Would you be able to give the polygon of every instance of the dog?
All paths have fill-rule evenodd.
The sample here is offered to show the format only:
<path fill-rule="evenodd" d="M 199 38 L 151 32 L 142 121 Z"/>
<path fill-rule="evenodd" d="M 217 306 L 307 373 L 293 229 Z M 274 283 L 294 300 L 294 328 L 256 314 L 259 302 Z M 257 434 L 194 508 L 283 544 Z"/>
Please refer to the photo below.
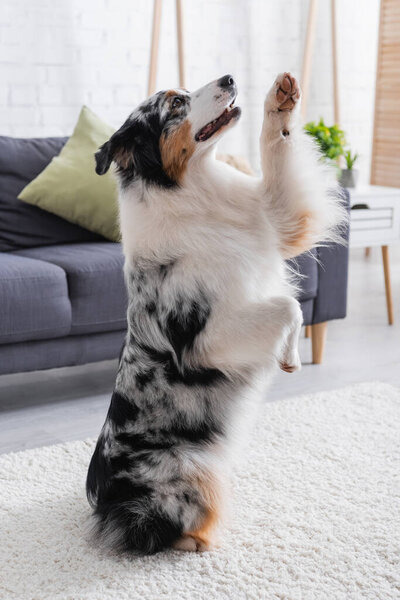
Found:
<path fill-rule="evenodd" d="M 344 212 L 339 197 L 328 192 L 332 184 L 318 160 L 314 146 L 299 125 L 300 87 L 291 73 L 281 73 L 266 96 L 260 146 L 262 177 L 250 177 L 215 159 L 215 143 L 238 122 L 242 110 L 236 105 L 237 85 L 229 74 L 191 93 L 181 88 L 158 92 L 141 104 L 95 155 L 97 174 L 105 174 L 114 162 L 119 187 L 120 221 L 125 262 L 124 273 L 128 292 L 127 331 L 108 413 L 92 457 L 87 476 L 87 497 L 94 510 L 94 531 L 104 545 L 116 551 L 151 554 L 169 547 L 189 551 L 204 551 L 214 546 L 221 519 L 226 512 L 229 481 L 237 440 L 242 437 L 240 428 L 258 402 L 265 383 L 278 366 L 289 373 L 301 368 L 297 345 L 303 317 L 296 296 L 296 285 L 285 261 L 322 243 L 337 239 Z"/>

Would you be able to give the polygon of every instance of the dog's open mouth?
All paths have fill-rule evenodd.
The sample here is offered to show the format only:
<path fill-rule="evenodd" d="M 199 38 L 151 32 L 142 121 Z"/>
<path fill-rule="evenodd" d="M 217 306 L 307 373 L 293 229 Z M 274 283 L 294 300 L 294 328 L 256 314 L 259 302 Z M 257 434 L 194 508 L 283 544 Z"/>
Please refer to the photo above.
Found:
<path fill-rule="evenodd" d="M 221 115 L 209 123 L 199 130 L 195 136 L 195 141 L 205 141 L 208 139 L 223 127 L 227 125 L 233 118 L 238 118 L 241 113 L 241 109 L 238 107 L 234 107 L 235 100 L 233 100 L 229 107 L 225 109 Z"/>

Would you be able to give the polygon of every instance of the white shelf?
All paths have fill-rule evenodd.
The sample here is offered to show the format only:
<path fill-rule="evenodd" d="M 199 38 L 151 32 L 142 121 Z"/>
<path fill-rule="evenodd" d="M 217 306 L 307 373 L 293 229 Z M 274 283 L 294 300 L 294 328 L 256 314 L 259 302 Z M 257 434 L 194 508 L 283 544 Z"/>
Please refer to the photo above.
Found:
<path fill-rule="evenodd" d="M 367 204 L 369 208 L 351 210 L 350 241 L 350 247 L 360 247 L 388 245 L 400 242 L 400 189 L 380 186 L 362 186 L 353 190 L 349 190 L 350 196 L 351 206 L 358 204 Z"/>

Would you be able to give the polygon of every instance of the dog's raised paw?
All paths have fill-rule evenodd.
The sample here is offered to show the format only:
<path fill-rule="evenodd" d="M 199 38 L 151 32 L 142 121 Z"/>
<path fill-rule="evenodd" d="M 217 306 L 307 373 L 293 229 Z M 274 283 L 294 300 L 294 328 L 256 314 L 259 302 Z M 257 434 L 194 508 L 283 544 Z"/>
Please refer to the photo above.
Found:
<path fill-rule="evenodd" d="M 280 362 L 279 365 L 281 370 L 288 373 L 292 373 L 299 369 L 300 367 L 296 365 L 290 365 L 286 363 Z"/>
<path fill-rule="evenodd" d="M 294 352 L 292 356 L 283 358 L 279 361 L 279 366 L 281 370 L 288 373 L 292 373 L 296 371 L 301 370 L 301 361 L 298 352 Z"/>
<path fill-rule="evenodd" d="M 293 110 L 301 95 L 300 91 L 300 87 L 295 77 L 286 72 L 281 74 L 277 77 L 271 90 L 268 95 L 268 99 L 272 109 L 288 112 Z"/>

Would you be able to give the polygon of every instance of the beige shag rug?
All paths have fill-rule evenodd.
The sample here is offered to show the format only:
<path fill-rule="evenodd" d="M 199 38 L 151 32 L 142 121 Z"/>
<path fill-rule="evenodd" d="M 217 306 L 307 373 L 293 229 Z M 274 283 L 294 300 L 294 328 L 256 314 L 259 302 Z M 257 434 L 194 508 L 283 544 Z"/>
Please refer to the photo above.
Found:
<path fill-rule="evenodd" d="M 400 599 L 400 391 L 386 384 L 368 383 L 336 391 L 265 404 L 245 460 L 234 478 L 234 517 L 220 549 L 205 554 L 186 554 L 171 551 L 145 558 L 122 559 L 108 556 L 88 546 L 82 533 L 89 511 L 84 492 L 84 480 L 93 445 L 92 441 L 81 441 L 0 456 L 0 599 L 5 600 L 157 600 L 161 599 L 220 600 L 312 600 L 360 599 L 383 600 Z"/>

